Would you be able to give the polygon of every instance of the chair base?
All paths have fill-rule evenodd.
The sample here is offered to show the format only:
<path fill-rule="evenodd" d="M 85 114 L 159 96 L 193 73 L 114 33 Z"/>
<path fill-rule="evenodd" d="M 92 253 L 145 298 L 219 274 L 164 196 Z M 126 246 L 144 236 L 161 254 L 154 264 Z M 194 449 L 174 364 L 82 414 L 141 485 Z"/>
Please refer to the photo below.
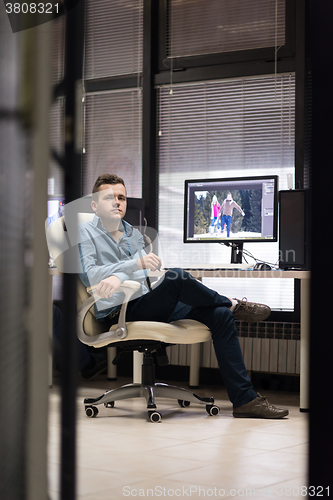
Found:
<path fill-rule="evenodd" d="M 219 410 L 218 406 L 214 405 L 214 398 L 210 397 L 201 397 L 187 390 L 182 388 L 161 383 L 155 383 L 154 385 L 134 384 L 130 384 L 105 392 L 102 396 L 95 398 L 85 398 L 84 400 L 86 415 L 90 417 L 95 417 L 98 413 L 97 405 L 104 404 L 104 406 L 110 408 L 114 407 L 114 402 L 125 399 L 144 397 L 146 400 L 148 412 L 148 418 L 153 422 L 159 422 L 162 418 L 161 414 L 156 409 L 156 397 L 161 397 L 171 399 L 176 399 L 181 407 L 185 407 L 189 406 L 191 402 L 198 403 L 206 406 L 206 410 L 208 414 L 213 416 L 218 414 Z"/>
<path fill-rule="evenodd" d="M 119 388 L 113 389 L 96 398 L 85 398 L 84 403 L 87 417 L 96 417 L 98 413 L 97 405 L 104 404 L 104 406 L 110 408 L 114 407 L 114 402 L 125 399 L 144 397 L 146 400 L 148 412 L 148 418 L 153 422 L 160 422 L 162 418 L 161 414 L 156 409 L 156 398 L 161 397 L 171 399 L 176 399 L 181 407 L 185 407 L 189 406 L 191 402 L 198 403 L 206 406 L 207 413 L 212 416 L 217 415 L 219 411 L 219 407 L 214 404 L 214 398 L 210 397 L 201 397 L 183 388 L 161 383 L 155 383 L 154 364 L 151 356 L 145 355 L 142 367 L 142 383 L 138 384 L 134 383 L 125 385 Z"/>

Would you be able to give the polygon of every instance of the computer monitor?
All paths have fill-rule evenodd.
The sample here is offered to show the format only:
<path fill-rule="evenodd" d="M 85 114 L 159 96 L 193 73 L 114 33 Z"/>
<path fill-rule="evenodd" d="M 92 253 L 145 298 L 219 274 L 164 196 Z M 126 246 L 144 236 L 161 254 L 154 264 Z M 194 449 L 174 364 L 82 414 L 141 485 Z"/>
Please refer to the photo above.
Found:
<path fill-rule="evenodd" d="M 233 248 L 231 262 L 241 262 L 243 243 L 248 242 L 277 242 L 278 194 L 278 176 L 267 176 L 244 177 L 190 180 L 185 180 L 184 231 L 184 243 L 223 243 Z"/>

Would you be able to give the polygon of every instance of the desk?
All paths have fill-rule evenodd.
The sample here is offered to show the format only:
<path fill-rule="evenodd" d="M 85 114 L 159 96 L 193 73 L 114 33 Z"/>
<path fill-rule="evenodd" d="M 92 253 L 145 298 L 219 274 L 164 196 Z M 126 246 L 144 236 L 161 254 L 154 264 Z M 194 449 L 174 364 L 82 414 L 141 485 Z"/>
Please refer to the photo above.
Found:
<path fill-rule="evenodd" d="M 186 268 L 194 277 L 200 279 L 205 277 L 228 278 L 254 278 L 263 279 L 267 278 L 286 279 L 299 279 L 301 282 L 301 299 L 300 308 L 301 312 L 300 321 L 301 340 L 300 357 L 300 411 L 307 411 L 309 407 L 308 395 L 309 379 L 309 346 L 310 324 L 309 306 L 310 302 L 310 271 L 288 270 L 289 271 L 278 270 L 262 271 L 258 270 L 216 269 L 207 269 L 207 266 L 201 270 L 199 265 L 194 269 Z M 191 345 L 190 380 L 190 386 L 196 386 L 199 384 L 199 374 L 200 344 Z M 150 277 L 161 277 L 166 271 L 149 272 Z"/>

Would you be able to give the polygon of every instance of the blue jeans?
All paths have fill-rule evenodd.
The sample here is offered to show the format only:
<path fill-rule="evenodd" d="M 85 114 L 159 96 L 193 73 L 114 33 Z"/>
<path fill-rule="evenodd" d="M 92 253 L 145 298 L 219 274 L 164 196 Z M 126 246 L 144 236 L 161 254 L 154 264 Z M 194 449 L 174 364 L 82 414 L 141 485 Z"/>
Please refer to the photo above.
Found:
<path fill-rule="evenodd" d="M 231 236 L 230 235 L 231 220 L 231 216 L 226 215 L 222 215 L 221 227 L 221 231 L 223 231 L 225 223 L 227 227 L 227 237 Z"/>
<path fill-rule="evenodd" d="M 245 367 L 239 342 L 233 314 L 230 310 L 231 303 L 229 299 L 208 288 L 185 271 L 181 269 L 171 269 L 166 273 L 162 282 L 154 289 L 145 295 L 128 303 L 126 321 L 152 321 L 169 322 L 181 319 L 194 319 L 206 325 L 211 331 L 213 343 L 223 380 L 231 402 L 235 408 L 249 402 L 257 397 Z"/>
<path fill-rule="evenodd" d="M 213 217 L 212 220 L 211 227 L 214 227 L 215 223 L 217 226 L 217 228 L 218 230 L 220 226 L 219 221 L 220 219 L 217 217 Z"/>

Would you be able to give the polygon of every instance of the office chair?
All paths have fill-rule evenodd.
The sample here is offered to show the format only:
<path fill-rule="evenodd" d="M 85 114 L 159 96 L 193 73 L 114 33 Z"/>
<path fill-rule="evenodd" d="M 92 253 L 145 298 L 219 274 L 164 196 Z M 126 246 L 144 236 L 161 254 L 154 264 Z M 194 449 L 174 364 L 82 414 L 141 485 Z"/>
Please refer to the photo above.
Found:
<path fill-rule="evenodd" d="M 208 414 L 213 416 L 218 414 L 219 410 L 212 397 L 201 397 L 185 389 L 161 383 L 155 383 L 155 367 L 152 353 L 156 353 L 159 363 L 163 365 L 168 363 L 165 347 L 169 345 L 178 344 L 192 344 L 204 342 L 211 339 L 210 331 L 206 326 L 197 321 L 188 319 L 180 320 L 170 323 L 147 321 L 126 322 L 126 315 L 127 305 L 134 293 L 140 288 L 140 284 L 134 281 L 124 281 L 118 291 L 124 293 L 124 299 L 119 315 L 118 324 L 114 325 L 107 332 L 104 324 L 96 320 L 94 313 L 94 303 L 100 299 L 94 292 L 97 286 L 86 288 L 78 278 L 77 297 L 78 314 L 77 319 L 77 335 L 80 341 L 85 344 L 96 348 L 108 346 L 117 346 L 122 350 L 138 351 L 143 353 L 142 376 L 140 384 L 136 383 L 130 384 L 108 391 L 96 398 L 84 398 L 86 416 L 95 418 L 99 412 L 97 406 L 103 404 L 108 408 L 114 407 L 114 403 L 119 400 L 140 397 L 144 397 L 147 403 L 148 417 L 151 422 L 161 422 L 162 416 L 156 406 L 156 397 L 160 397 L 177 400 L 180 407 L 187 407 L 192 402 L 204 405 Z M 50 224 L 46 231 L 49 250 L 60 272 L 79 272 L 79 256 L 76 245 L 71 245 L 64 217 L 63 216 Z M 94 214 L 83 214 L 79 213 L 77 219 L 79 223 L 93 218 Z M 71 264 L 69 269 L 65 269 L 63 256 L 65 251 L 72 252 L 68 260 Z"/>

